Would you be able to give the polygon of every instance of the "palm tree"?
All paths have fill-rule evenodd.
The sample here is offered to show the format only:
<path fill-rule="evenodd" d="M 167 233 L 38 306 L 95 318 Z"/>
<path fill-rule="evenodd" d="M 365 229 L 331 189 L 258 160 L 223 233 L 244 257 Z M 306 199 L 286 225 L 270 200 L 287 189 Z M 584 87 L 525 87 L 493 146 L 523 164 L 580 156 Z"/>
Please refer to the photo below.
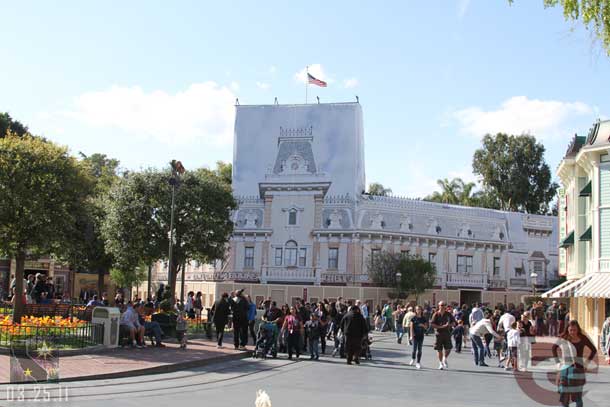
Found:
<path fill-rule="evenodd" d="M 460 178 L 455 178 L 451 180 L 446 178 L 437 180 L 437 183 L 442 191 L 436 191 L 431 195 L 425 198 L 425 200 L 442 203 L 471 206 L 476 203 L 475 195 L 473 195 L 473 190 L 476 185 L 472 182 L 466 183 Z"/>
<path fill-rule="evenodd" d="M 370 183 L 369 186 L 368 190 L 368 194 L 373 195 L 377 195 L 384 196 L 388 195 L 392 193 L 392 189 L 390 188 L 386 188 L 380 183 Z"/>

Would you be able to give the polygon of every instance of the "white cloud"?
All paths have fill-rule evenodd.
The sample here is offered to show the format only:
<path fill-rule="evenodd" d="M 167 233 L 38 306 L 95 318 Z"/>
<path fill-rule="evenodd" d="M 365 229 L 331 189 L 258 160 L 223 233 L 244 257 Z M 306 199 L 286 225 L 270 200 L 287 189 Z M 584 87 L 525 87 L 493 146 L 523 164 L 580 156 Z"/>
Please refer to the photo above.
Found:
<path fill-rule="evenodd" d="M 275 74 L 277 71 L 277 67 L 273 65 L 269 67 L 269 73 L 271 74 Z"/>
<path fill-rule="evenodd" d="M 582 102 L 566 102 L 551 100 L 530 99 L 525 96 L 515 96 L 503 102 L 499 109 L 486 111 L 479 107 L 471 107 L 455 111 L 451 114 L 452 118 L 458 122 L 462 133 L 480 137 L 487 133 L 505 132 L 512 134 L 529 133 L 541 138 L 547 138 L 565 134 L 567 122 L 575 117 L 591 115 L 594 109 Z"/>
<path fill-rule="evenodd" d="M 76 118 L 92 126 L 118 128 L 136 135 L 153 138 L 167 143 L 172 142 L 184 143 L 199 139 L 218 145 L 230 144 L 233 138 L 234 110 L 235 94 L 231 87 L 222 86 L 212 81 L 201 83 L 193 83 L 186 90 L 172 94 L 159 90 L 147 92 L 138 86 L 129 87 L 113 86 L 108 90 L 85 93 L 76 98 L 74 109 L 67 114 L 71 117 Z"/>
<path fill-rule="evenodd" d="M 265 82 L 261 82 L 257 81 L 256 84 L 257 87 L 262 90 L 266 90 L 270 89 L 271 85 L 270 84 Z"/>
<path fill-rule="evenodd" d="M 296 73 L 295 73 L 294 77 L 297 82 L 303 83 L 307 83 L 307 71 L 316 78 L 327 82 L 331 84 L 334 80 L 327 75 L 324 70 L 321 64 L 308 65 L 308 69 L 304 68 Z"/>
<path fill-rule="evenodd" d="M 354 88 L 358 86 L 359 84 L 359 82 L 357 78 L 351 78 L 344 80 L 344 87 L 349 89 L 350 88 Z"/>
<path fill-rule="evenodd" d="M 239 90 L 239 86 L 240 87 L 238 82 L 234 81 L 232 81 L 230 85 L 231 89 L 235 92 L 236 92 Z"/>
<path fill-rule="evenodd" d="M 459 0 L 457 4 L 457 10 L 458 18 L 461 19 L 465 16 L 470 5 L 471 1 L 472 0 Z"/>

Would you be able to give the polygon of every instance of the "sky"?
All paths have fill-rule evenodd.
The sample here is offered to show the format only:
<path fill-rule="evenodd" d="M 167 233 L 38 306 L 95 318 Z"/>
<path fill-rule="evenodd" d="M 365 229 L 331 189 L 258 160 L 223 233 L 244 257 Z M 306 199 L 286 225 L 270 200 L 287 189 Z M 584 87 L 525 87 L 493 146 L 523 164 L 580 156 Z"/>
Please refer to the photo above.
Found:
<path fill-rule="evenodd" d="M 554 172 L 573 134 L 586 135 L 594 120 L 610 118 L 610 100 L 607 96 L 610 60 L 585 28 L 564 20 L 561 9 L 544 9 L 542 0 L 486 0 L 390 1 L 385 2 L 329 1 L 288 2 L 284 1 L 187 1 L 23 2 L 0 0 L 0 109 L 30 127 L 31 131 L 69 147 L 72 153 L 103 153 L 119 160 L 125 170 L 166 166 L 171 159 L 180 159 L 188 169 L 231 160 L 235 101 L 248 104 L 293 103 L 305 102 L 304 68 L 309 64 L 311 73 L 328 82 L 328 88 L 309 87 L 309 102 L 319 96 L 322 102 L 354 101 L 357 95 L 363 108 L 367 183 L 379 181 L 399 196 L 422 197 L 437 189 L 436 179 L 458 177 L 473 182 L 472 157 L 485 133 L 508 132 L 514 134 L 529 132 L 545 145 L 547 161 Z"/>

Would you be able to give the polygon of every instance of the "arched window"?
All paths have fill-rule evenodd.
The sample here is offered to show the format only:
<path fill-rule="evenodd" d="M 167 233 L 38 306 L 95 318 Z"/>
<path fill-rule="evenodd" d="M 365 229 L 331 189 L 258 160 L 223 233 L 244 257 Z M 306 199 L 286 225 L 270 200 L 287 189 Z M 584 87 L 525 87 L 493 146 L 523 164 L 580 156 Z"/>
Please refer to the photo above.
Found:
<path fill-rule="evenodd" d="M 297 244 L 295 241 L 291 240 L 286 243 L 285 248 L 285 265 L 291 267 L 296 267 L 297 265 Z"/>
<path fill-rule="evenodd" d="M 291 225 L 297 225 L 297 210 L 295 209 L 291 209 L 288 213 L 288 224 Z"/>

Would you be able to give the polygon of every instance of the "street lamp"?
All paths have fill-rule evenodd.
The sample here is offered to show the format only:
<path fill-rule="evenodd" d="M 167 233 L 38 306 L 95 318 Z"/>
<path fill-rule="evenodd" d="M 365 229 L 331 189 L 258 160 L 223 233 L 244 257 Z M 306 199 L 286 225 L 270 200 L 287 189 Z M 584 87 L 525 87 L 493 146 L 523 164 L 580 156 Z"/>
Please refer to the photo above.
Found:
<path fill-rule="evenodd" d="M 181 162 L 176 160 L 172 160 L 170 164 L 171 168 L 171 176 L 169 180 L 169 183 L 172 187 L 171 209 L 170 224 L 170 237 L 168 255 L 168 284 L 175 294 L 176 287 L 171 287 L 171 273 L 173 248 L 174 232 L 174 220 L 175 198 L 175 193 L 176 187 L 179 183 L 179 176 L 185 173 L 185 169 Z M 172 299 L 174 296 L 172 294 Z"/>
<path fill-rule="evenodd" d="M 538 276 L 539 275 L 535 272 L 532 272 L 530 275 L 532 283 L 533 297 L 537 296 L 536 295 L 536 280 Z"/>

